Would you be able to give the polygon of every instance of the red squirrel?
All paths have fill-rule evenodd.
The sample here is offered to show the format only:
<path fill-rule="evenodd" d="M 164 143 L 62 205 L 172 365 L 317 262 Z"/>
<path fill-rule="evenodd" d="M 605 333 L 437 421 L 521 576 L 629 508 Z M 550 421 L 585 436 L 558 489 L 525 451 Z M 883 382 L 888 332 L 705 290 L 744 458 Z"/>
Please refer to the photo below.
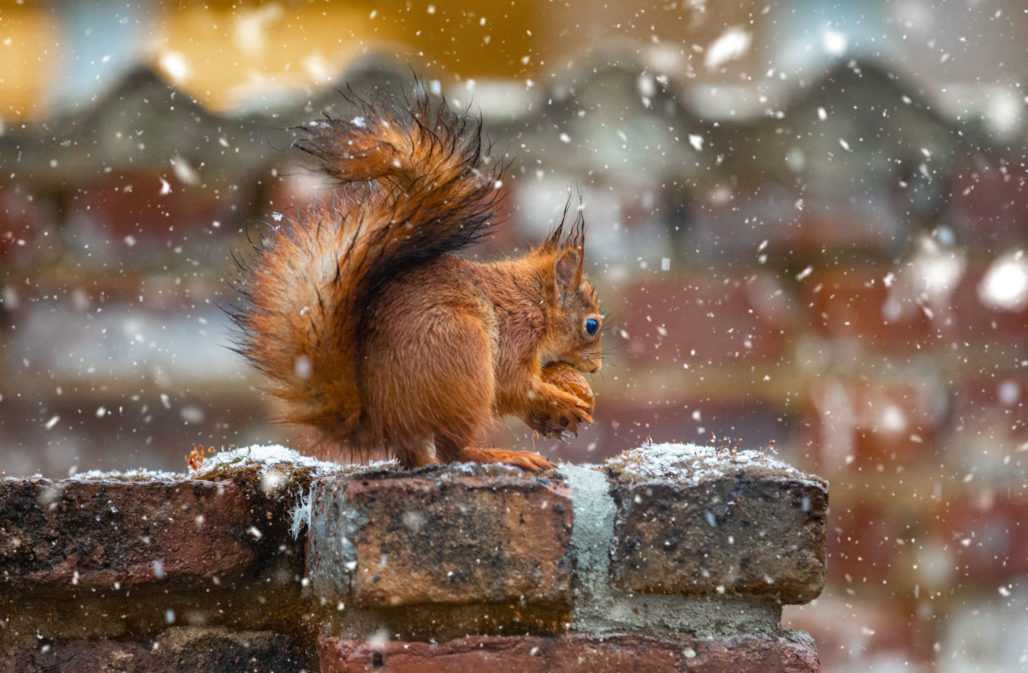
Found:
<path fill-rule="evenodd" d="M 486 263 L 467 260 L 454 254 L 484 237 L 497 222 L 503 167 L 484 154 L 481 122 L 421 93 L 402 106 L 351 100 L 362 112 L 350 120 L 328 117 L 303 127 L 296 146 L 316 159 L 325 172 L 340 183 L 331 198 L 274 223 L 240 281 L 242 304 L 232 315 L 241 331 L 239 350 L 271 382 L 268 391 L 284 403 L 283 420 L 315 430 L 315 452 L 329 458 L 364 456 L 385 451 L 407 468 L 457 461 L 506 463 L 536 472 L 554 467 L 536 452 L 481 448 L 478 444 L 493 419 L 513 414 L 545 436 L 562 436 L 593 420 L 594 396 L 583 374 L 600 371 L 603 321 L 596 291 L 583 274 L 585 225 L 580 209 L 573 223 L 563 220 L 543 243 L 519 258 Z"/>

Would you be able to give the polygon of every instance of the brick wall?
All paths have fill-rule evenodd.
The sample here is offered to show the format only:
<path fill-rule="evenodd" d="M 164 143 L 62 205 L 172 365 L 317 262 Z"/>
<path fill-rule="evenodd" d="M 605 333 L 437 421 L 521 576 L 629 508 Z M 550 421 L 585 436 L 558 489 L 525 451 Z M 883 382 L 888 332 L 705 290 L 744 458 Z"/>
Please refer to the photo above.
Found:
<path fill-rule="evenodd" d="M 388 463 L 357 468 L 318 463 L 277 447 L 258 447 L 214 455 L 193 473 L 88 473 L 64 480 L 6 479 L 0 482 L 0 665 L 2 673 L 76 673 L 89 671 L 268 672 L 582 671 L 812 673 L 821 669 L 811 637 L 780 626 L 782 605 L 806 603 L 820 594 L 825 574 L 827 484 L 760 453 L 653 444 L 624 454 L 602 465 L 568 465 L 538 476 L 501 466 L 456 465 L 405 472 Z"/>

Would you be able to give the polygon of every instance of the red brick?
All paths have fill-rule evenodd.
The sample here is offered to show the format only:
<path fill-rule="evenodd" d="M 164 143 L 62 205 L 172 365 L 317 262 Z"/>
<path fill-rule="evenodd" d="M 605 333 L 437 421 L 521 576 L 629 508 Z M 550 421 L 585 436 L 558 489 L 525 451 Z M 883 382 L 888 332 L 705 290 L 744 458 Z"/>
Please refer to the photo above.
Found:
<path fill-rule="evenodd" d="M 922 371 L 918 380 L 898 376 L 879 378 L 832 376 L 815 379 L 810 383 L 806 412 L 808 420 L 804 425 L 815 446 L 819 469 L 832 474 L 851 465 L 856 468 L 881 465 L 906 465 L 923 458 L 929 459 L 935 456 L 934 448 L 947 420 L 951 404 L 949 392 L 940 375 L 933 377 Z"/>
<path fill-rule="evenodd" d="M 970 344 L 976 357 L 982 356 L 984 347 L 1008 356 L 1023 357 L 1028 350 L 1028 307 L 1018 311 L 997 310 L 984 304 L 979 295 L 979 285 L 989 266 L 989 260 L 971 259 L 943 305 L 919 304 L 909 291 L 898 291 L 900 281 L 890 289 L 883 280 L 890 272 L 901 273 L 892 268 L 874 267 L 816 271 L 801 284 L 802 300 L 810 312 L 811 325 L 822 335 L 831 338 L 852 338 L 866 348 L 894 354 L 910 354 L 934 348 L 951 348 L 953 344 Z"/>
<path fill-rule="evenodd" d="M 758 238 L 744 251 L 755 256 L 758 245 L 764 240 L 769 241 L 762 251 L 772 260 L 785 255 L 807 258 L 825 257 L 826 251 L 838 254 L 840 250 L 857 251 L 877 255 L 892 255 L 898 252 L 907 238 L 906 225 L 898 218 L 882 217 L 880 213 L 862 212 L 845 204 L 835 203 L 828 209 L 821 209 L 817 199 L 806 196 L 804 210 L 795 210 L 795 203 L 803 197 L 796 192 L 785 206 L 789 208 L 784 217 L 769 219 L 767 210 L 754 212 L 753 219 L 766 220 L 766 225 L 752 238 Z"/>
<path fill-rule="evenodd" d="M 825 670 L 862 671 L 875 657 L 892 655 L 914 661 L 925 656 L 931 656 L 934 620 L 926 623 L 909 617 L 908 609 L 915 609 L 912 604 L 898 601 L 891 596 L 889 600 L 878 600 L 868 596 L 868 588 L 861 588 L 845 595 L 838 589 L 828 591 L 812 604 L 786 608 L 783 614 L 783 626 L 790 629 L 802 629 L 813 637 Z"/>
<path fill-rule="evenodd" d="M 989 157 L 978 155 L 954 171 L 951 188 L 952 198 L 949 215 L 955 226 L 963 235 L 962 239 L 970 246 L 1001 253 L 1003 246 L 1010 244 L 1024 244 L 1025 214 L 1028 210 L 1028 173 L 1023 158 Z"/>
<path fill-rule="evenodd" d="M 292 640 L 286 636 L 270 632 L 254 631 L 233 632 L 222 628 L 183 628 L 168 629 L 152 642 L 116 640 L 87 640 L 59 641 L 52 643 L 35 641 L 9 652 L 0 665 L 0 673 L 114 673 L 142 671 L 150 673 L 294 673 L 310 670 L 307 659 Z"/>
<path fill-rule="evenodd" d="M 318 595 L 331 598 L 351 596 L 356 604 L 369 607 L 428 604 L 504 603 L 567 605 L 571 599 L 572 561 L 570 547 L 572 509 L 567 488 L 554 478 L 533 476 L 510 468 L 495 466 L 469 468 L 458 465 L 415 474 L 393 471 L 353 477 L 333 477 L 320 480 L 316 486 L 308 544 L 308 573 Z"/>
<path fill-rule="evenodd" d="M 990 373 L 986 376 L 971 376 L 959 389 L 956 397 L 954 414 L 958 423 L 968 422 L 973 414 L 992 413 L 1002 416 L 1004 423 L 1008 424 L 1015 434 L 1026 430 L 1028 425 L 1028 375 L 1022 371 L 999 370 Z"/>
<path fill-rule="evenodd" d="M 853 338 L 865 347 L 892 353 L 908 353 L 936 345 L 940 337 L 940 331 L 926 313 L 918 307 L 904 304 L 898 314 L 890 314 L 886 307 L 891 293 L 883 280 L 891 269 L 869 267 L 844 270 L 816 270 L 801 283 L 801 301 L 810 313 L 812 326 L 823 336 L 834 339 Z"/>
<path fill-rule="evenodd" d="M 215 578 L 232 578 L 254 568 L 259 556 L 258 539 L 250 528 L 267 525 L 251 513 L 250 503 L 240 486 L 233 482 L 190 481 L 72 480 L 62 481 L 7 479 L 0 482 L 0 586 L 48 591 L 125 588 L 146 585 L 180 588 L 208 585 Z"/>
<path fill-rule="evenodd" d="M 939 536 L 941 543 L 946 545 L 952 557 L 955 574 L 954 583 L 983 587 L 990 591 L 1003 582 L 1016 579 L 1028 573 L 1028 496 L 1022 484 L 1013 492 L 1007 491 L 977 490 L 975 494 L 960 498 L 950 498 L 939 521 Z"/>
<path fill-rule="evenodd" d="M 975 478 L 994 483 L 1006 483 L 1013 473 L 1019 473 L 1028 460 L 1028 390 L 1028 376 L 1018 371 L 994 370 L 986 376 L 973 376 L 956 390 L 954 408 L 950 423 L 952 431 L 941 444 L 948 464 L 959 474 L 974 474 Z"/>
<path fill-rule="evenodd" d="M 823 255 L 826 250 L 837 253 L 841 249 L 858 250 L 874 253 L 895 254 L 907 239 L 906 225 L 901 218 L 883 218 L 880 214 L 843 207 L 832 207 L 828 210 L 819 210 L 816 205 L 799 212 L 795 225 L 787 228 L 787 235 L 769 244 L 769 255 L 775 255 L 778 251 L 794 254 Z"/>
<path fill-rule="evenodd" d="M 850 505 L 833 507 L 828 537 L 828 567 L 832 581 L 844 587 L 877 585 L 890 578 L 895 570 L 899 552 L 897 538 L 911 537 L 920 531 L 920 527 L 909 530 L 905 529 L 899 513 L 886 508 L 874 497 Z"/>
<path fill-rule="evenodd" d="M 781 357 L 791 333 L 794 317 L 791 297 L 771 275 L 759 273 L 740 280 L 734 277 L 721 279 L 713 275 L 684 274 L 664 274 L 643 280 L 625 289 L 623 323 L 628 336 L 626 344 L 628 356 L 635 362 L 650 362 L 679 367 L 690 362 L 693 366 L 737 362 L 764 362 Z M 607 337 L 613 340 L 620 338 L 615 332 Z"/>
<path fill-rule="evenodd" d="M 470 637 L 438 644 L 392 641 L 380 644 L 323 637 L 319 644 L 322 673 L 371 673 L 382 669 L 397 673 L 587 673 L 679 673 L 684 670 L 694 673 L 815 673 L 821 669 L 810 638 L 795 634 L 778 637 L 742 636 L 708 640 L 693 639 L 665 640 L 645 636 L 619 635 L 606 637 L 568 636 L 557 638 L 525 637 Z"/>
<path fill-rule="evenodd" d="M 952 296 L 952 309 L 955 326 L 955 337 L 970 344 L 977 355 L 986 347 L 991 351 L 1013 362 L 1028 356 L 1028 303 L 1020 310 L 999 310 L 983 303 L 979 291 L 979 287 L 993 260 L 976 259 L 970 264 Z"/>
<path fill-rule="evenodd" d="M 861 252 L 881 256 L 892 256 L 898 253 L 907 239 L 907 224 L 899 217 L 885 217 L 873 207 L 861 208 L 838 200 L 828 203 L 820 197 L 784 189 L 780 183 L 768 190 L 766 184 L 750 194 L 740 193 L 726 204 L 704 204 L 703 213 L 691 219 L 686 237 L 689 249 L 695 248 L 708 256 L 722 256 L 726 253 L 749 261 L 763 254 L 773 261 L 790 255 L 803 258 L 820 257 L 843 250 Z M 767 175 L 762 172 L 759 180 L 766 181 Z M 797 209 L 797 203 L 803 203 L 803 209 Z"/>
<path fill-rule="evenodd" d="M 192 260 L 219 267 L 224 265 L 225 254 L 233 242 L 245 209 L 235 186 L 228 184 L 186 184 L 177 180 L 171 170 L 166 173 L 127 173 L 106 175 L 102 180 L 85 184 L 76 191 L 70 201 L 65 225 L 70 248 L 88 268 L 117 263 L 119 269 L 167 264 L 168 260 Z M 163 195 L 163 179 L 172 191 Z"/>
<path fill-rule="evenodd" d="M 706 596 L 726 594 L 770 597 L 782 603 L 805 603 L 817 597 L 823 587 L 825 568 L 825 534 L 828 488 L 825 482 L 778 463 L 760 459 L 753 451 L 736 456 L 696 447 L 642 447 L 607 462 L 613 483 L 611 491 L 617 507 L 610 565 L 611 582 L 620 589 L 630 592 Z"/>
<path fill-rule="evenodd" d="M 43 261 L 57 259 L 62 249 L 61 239 L 56 228 L 55 209 L 52 204 L 43 201 L 19 184 L 0 187 L 0 260 L 7 269 L 36 270 Z M 0 274 L 0 281 L 5 281 L 4 275 Z"/>
<path fill-rule="evenodd" d="M 693 673 L 763 673 L 770 671 L 785 673 L 819 673 L 821 669 L 820 661 L 812 640 L 807 634 L 787 632 L 783 635 L 770 637 L 740 636 L 696 642 L 691 649 L 696 652 L 696 657 L 689 657 L 690 651 L 684 653 L 686 671 Z"/>

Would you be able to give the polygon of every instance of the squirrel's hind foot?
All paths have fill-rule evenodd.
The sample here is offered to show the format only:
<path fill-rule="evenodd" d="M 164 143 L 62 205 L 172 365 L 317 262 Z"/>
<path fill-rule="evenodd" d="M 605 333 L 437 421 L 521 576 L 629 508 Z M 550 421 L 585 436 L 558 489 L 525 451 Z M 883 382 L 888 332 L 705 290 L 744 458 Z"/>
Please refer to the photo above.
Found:
<path fill-rule="evenodd" d="M 514 466 L 528 471 L 539 472 L 556 468 L 551 462 L 538 453 L 530 451 L 521 451 L 467 447 L 460 451 L 460 460 L 479 463 L 500 463 Z"/>

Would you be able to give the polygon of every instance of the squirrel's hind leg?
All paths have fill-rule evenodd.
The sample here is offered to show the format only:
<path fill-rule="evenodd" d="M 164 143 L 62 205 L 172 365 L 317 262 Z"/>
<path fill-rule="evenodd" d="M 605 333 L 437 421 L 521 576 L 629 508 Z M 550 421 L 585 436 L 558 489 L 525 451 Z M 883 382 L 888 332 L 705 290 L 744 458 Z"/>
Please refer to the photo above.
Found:
<path fill-rule="evenodd" d="M 437 449 L 440 459 L 444 462 L 452 462 L 499 463 L 515 466 L 530 471 L 537 472 L 554 469 L 554 465 L 543 456 L 535 452 L 498 449 L 467 446 L 461 447 L 447 439 L 437 439 Z"/>
<path fill-rule="evenodd" d="M 489 463 L 501 463 L 536 472 L 554 469 L 554 465 L 539 453 L 531 451 L 524 451 L 471 447 L 466 447 L 460 453 L 461 459 L 468 462 Z"/>
<path fill-rule="evenodd" d="M 425 442 L 419 445 L 413 445 L 399 448 L 394 451 L 395 456 L 404 469 L 412 469 L 440 463 L 436 451 L 433 447 L 431 442 Z"/>

